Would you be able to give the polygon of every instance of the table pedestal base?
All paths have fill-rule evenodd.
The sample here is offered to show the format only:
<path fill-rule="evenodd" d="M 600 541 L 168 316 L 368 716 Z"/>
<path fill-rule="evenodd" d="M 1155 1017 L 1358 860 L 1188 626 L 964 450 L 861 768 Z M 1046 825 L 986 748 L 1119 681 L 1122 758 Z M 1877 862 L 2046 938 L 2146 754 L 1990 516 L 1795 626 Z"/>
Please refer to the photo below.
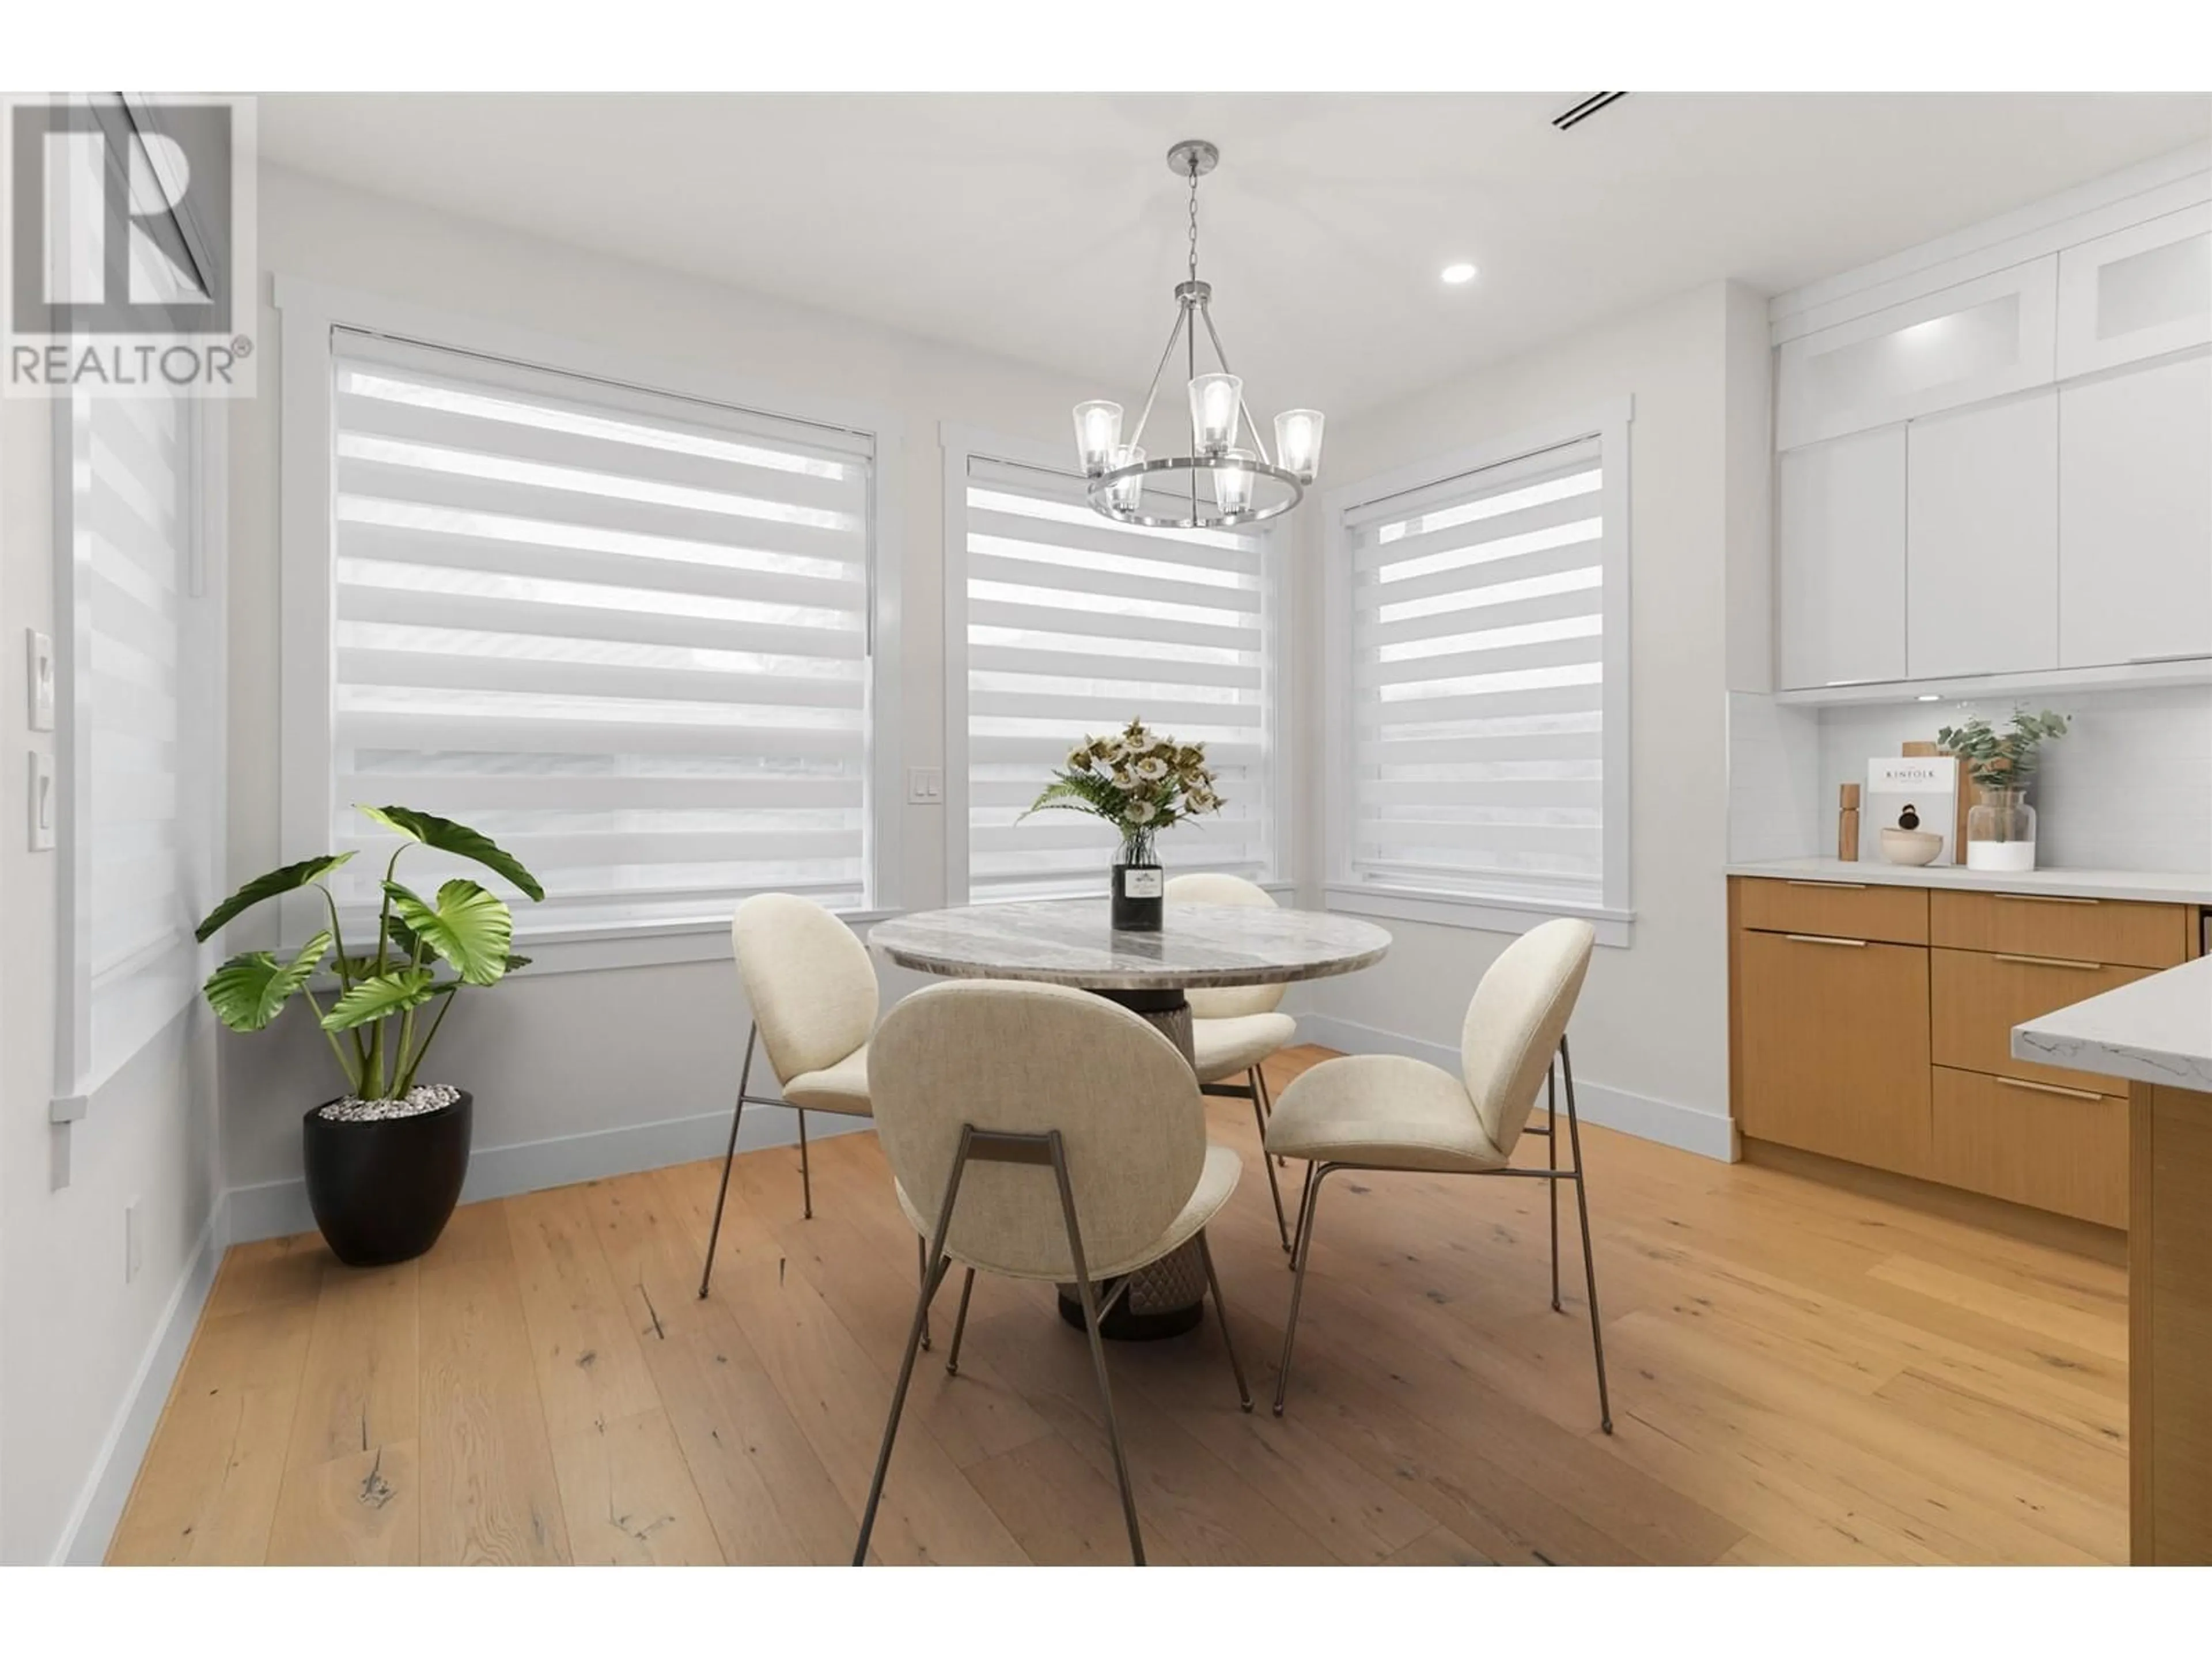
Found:
<path fill-rule="evenodd" d="M 1194 1239 L 1132 1275 L 1132 1284 L 1100 1325 L 1103 1336 L 1121 1340 L 1147 1340 L 1178 1335 L 1194 1328 L 1202 1320 L 1206 1281 L 1201 1254 Z M 1165 990 L 1098 990 L 1094 993 L 1139 1013 L 1170 1038 L 1194 1067 L 1190 1008 L 1181 989 Z M 1060 1316 L 1079 1330 L 1085 1327 L 1080 1302 L 1073 1285 L 1058 1287 Z"/>

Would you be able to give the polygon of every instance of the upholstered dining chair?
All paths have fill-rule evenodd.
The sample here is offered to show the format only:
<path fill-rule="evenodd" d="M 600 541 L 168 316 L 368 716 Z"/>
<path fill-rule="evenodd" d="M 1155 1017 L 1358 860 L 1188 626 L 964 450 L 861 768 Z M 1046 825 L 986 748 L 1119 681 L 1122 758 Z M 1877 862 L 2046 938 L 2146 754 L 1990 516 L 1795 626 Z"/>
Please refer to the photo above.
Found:
<path fill-rule="evenodd" d="M 1260 1136 L 1264 1141 L 1273 1106 L 1262 1066 L 1266 1060 L 1294 1040 L 1296 1021 L 1278 1011 L 1285 987 L 1276 985 L 1190 989 L 1186 994 L 1191 1010 L 1194 1066 L 1204 1094 L 1251 1101 Z M 1193 872 L 1170 878 L 1164 889 L 1165 902 L 1276 908 L 1275 899 L 1257 884 L 1225 873 Z M 1268 1181 L 1283 1249 L 1291 1251 L 1291 1237 L 1273 1160 L 1263 1153 L 1261 1162 Z M 1246 1079 L 1241 1085 L 1227 1081 L 1241 1074 Z"/>
<path fill-rule="evenodd" d="M 732 924 L 732 947 L 743 990 L 753 1017 L 739 1079 L 723 1175 L 698 1293 L 706 1297 L 724 1214 L 742 1114 L 746 1106 L 787 1106 L 797 1109 L 804 1217 L 811 1218 L 811 1166 L 806 1136 L 806 1112 L 872 1116 L 868 1079 L 868 1044 L 878 1007 L 877 979 L 866 947 L 837 916 L 811 900 L 785 893 L 754 895 L 738 905 Z M 769 1065 L 781 1085 L 781 1098 L 748 1092 L 757 1047 L 765 1047 Z"/>
<path fill-rule="evenodd" d="M 1295 1273 L 1273 1411 L 1282 1414 L 1322 1185 L 1339 1170 L 1412 1171 L 1546 1180 L 1550 1200 L 1552 1308 L 1560 1312 L 1558 1192 L 1560 1181 L 1572 1182 L 1579 1218 L 1602 1430 L 1612 1428 L 1572 1072 L 1565 1031 L 1588 968 L 1595 933 L 1587 922 L 1563 918 L 1542 924 L 1508 945 L 1480 980 L 1463 1024 L 1461 1077 L 1407 1056 L 1366 1055 L 1332 1059 L 1303 1073 L 1277 1102 L 1267 1139 L 1268 1151 L 1308 1162 L 1292 1262 Z M 1510 1158 L 1524 1132 L 1546 1138 L 1546 1168 L 1512 1167 Z M 1571 1166 L 1559 1168 L 1558 1079 L 1563 1079 Z M 1527 1124 L 1540 1085 L 1547 1091 L 1547 1121 L 1540 1131 Z"/>
<path fill-rule="evenodd" d="M 874 1041 L 877 1133 L 906 1217 L 927 1240 L 924 1279 L 888 1414 L 853 1561 L 864 1563 L 931 1300 L 955 1261 L 966 1269 L 947 1368 L 954 1376 L 976 1273 L 1073 1286 L 1081 1309 L 1134 1563 L 1145 1562 L 1142 1537 L 1113 1405 L 1100 1327 L 1139 1270 L 1194 1242 L 1244 1410 L 1253 1404 L 1231 1339 L 1205 1229 L 1232 1194 L 1243 1165 L 1235 1150 L 1208 1145 L 1203 1105 L 1189 1066 L 1176 1046 L 1138 1015 L 1088 992 L 1045 984 L 970 980 L 933 986 L 908 997 L 889 1014 Z"/>

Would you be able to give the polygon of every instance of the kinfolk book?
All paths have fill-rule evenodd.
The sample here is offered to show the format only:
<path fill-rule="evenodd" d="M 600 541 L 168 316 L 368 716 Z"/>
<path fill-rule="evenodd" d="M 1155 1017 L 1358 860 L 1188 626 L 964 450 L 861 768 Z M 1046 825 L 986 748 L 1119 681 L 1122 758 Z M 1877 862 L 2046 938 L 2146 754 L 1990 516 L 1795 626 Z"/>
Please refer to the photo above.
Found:
<path fill-rule="evenodd" d="M 1877 757 L 1869 761 L 1861 831 L 1861 858 L 1868 861 L 1884 862 L 1880 834 L 1883 829 L 1913 828 L 1942 836 L 1942 848 L 1930 862 L 1938 866 L 1959 863 L 1957 802 L 1960 787 L 1959 762 L 1953 755 L 1926 757 Z M 1909 807 L 1917 823 L 1900 823 Z"/>

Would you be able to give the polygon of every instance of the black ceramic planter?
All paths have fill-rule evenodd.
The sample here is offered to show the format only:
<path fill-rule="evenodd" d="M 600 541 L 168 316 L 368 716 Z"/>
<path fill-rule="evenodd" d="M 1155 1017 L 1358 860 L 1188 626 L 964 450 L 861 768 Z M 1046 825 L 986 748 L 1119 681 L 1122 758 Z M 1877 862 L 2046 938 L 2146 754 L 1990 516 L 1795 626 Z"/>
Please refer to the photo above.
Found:
<path fill-rule="evenodd" d="M 1112 869 L 1110 927 L 1114 931 L 1157 933 L 1163 927 L 1164 875 L 1159 865 L 1116 863 Z"/>
<path fill-rule="evenodd" d="M 434 1111 L 402 1118 L 349 1122 L 323 1118 L 319 1109 L 307 1112 L 302 1124 L 306 1183 L 313 1215 L 325 1238 L 340 1261 L 356 1267 L 387 1265 L 421 1256 L 436 1242 L 456 1206 L 466 1172 L 471 1138 L 472 1097 L 464 1090 L 453 1103 Z"/>

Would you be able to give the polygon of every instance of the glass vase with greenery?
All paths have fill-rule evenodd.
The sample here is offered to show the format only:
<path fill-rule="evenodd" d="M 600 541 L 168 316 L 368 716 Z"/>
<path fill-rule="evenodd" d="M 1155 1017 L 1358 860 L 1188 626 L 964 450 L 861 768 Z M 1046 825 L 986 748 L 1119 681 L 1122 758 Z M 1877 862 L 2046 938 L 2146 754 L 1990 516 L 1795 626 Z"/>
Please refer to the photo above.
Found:
<path fill-rule="evenodd" d="M 513 915 L 504 901 L 475 880 L 449 879 L 428 900 L 395 879 L 400 855 L 415 845 L 458 856 L 490 870 L 537 902 L 544 896 L 540 883 L 520 862 L 483 834 L 446 818 L 398 805 L 356 809 L 401 838 L 386 865 L 374 944 L 364 955 L 349 951 L 326 878 L 356 856 L 351 851 L 308 859 L 267 873 L 243 885 L 201 921 L 195 934 L 203 944 L 244 911 L 285 894 L 313 888 L 322 896 L 329 922 L 287 958 L 264 950 L 234 955 L 210 975 L 203 992 L 217 1017 L 231 1030 L 248 1033 L 269 1027 L 296 994 L 309 1003 L 343 1075 L 349 1097 L 361 1101 L 404 1100 L 415 1086 L 418 1071 L 461 986 L 494 986 L 528 960 L 511 952 Z M 310 982 L 327 963 L 336 976 L 336 994 L 326 1008 Z M 418 1018 L 434 1004 L 426 1025 Z"/>
<path fill-rule="evenodd" d="M 1959 726 L 1941 726 L 1936 741 L 1942 752 L 1959 757 L 1970 781 L 1978 791 L 2027 789 L 2039 765 L 2041 744 L 2064 736 L 2069 727 L 2069 717 L 2050 710 L 2033 714 L 2016 707 L 2008 727 L 1995 729 L 1986 719 L 1970 711 Z"/>
<path fill-rule="evenodd" d="M 1121 841 L 1111 879 L 1112 926 L 1118 930 L 1157 932 L 1162 924 L 1164 883 L 1157 864 L 1155 837 L 1164 830 L 1203 814 L 1217 812 L 1222 805 L 1202 744 L 1183 742 L 1151 731 L 1134 718 L 1121 732 L 1080 741 L 1023 817 L 1044 810 L 1069 810 L 1097 817 L 1113 826 Z"/>

